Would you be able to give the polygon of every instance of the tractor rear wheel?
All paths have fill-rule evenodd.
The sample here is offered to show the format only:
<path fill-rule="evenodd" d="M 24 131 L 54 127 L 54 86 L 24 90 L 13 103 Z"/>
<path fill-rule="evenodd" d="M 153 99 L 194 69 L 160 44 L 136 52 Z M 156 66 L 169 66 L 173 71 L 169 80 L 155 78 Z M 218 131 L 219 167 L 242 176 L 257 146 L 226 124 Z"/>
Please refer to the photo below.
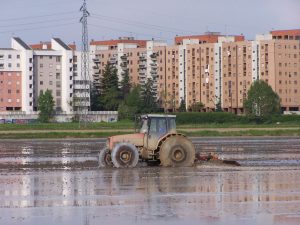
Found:
<path fill-rule="evenodd" d="M 161 146 L 159 154 L 161 165 L 166 167 L 170 166 L 175 167 L 186 167 L 191 166 L 194 164 L 195 158 L 195 150 L 194 146 L 191 141 L 187 138 L 183 136 L 171 136 L 166 139 Z"/>
<path fill-rule="evenodd" d="M 113 165 L 111 158 L 111 154 L 109 150 L 105 148 L 100 151 L 99 156 L 98 162 L 99 164 L 99 168 L 112 167 Z"/>
<path fill-rule="evenodd" d="M 112 158 L 113 165 L 117 168 L 126 168 L 124 167 L 130 168 L 134 167 L 137 165 L 139 158 L 139 153 L 137 148 L 133 145 L 129 143 L 119 143 L 113 148 L 111 156 Z"/>

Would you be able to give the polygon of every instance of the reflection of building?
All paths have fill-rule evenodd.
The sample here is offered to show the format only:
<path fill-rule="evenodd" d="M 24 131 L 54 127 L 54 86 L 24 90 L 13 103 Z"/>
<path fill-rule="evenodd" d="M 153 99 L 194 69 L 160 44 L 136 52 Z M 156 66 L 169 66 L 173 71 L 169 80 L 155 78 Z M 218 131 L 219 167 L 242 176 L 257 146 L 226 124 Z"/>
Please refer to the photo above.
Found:
<path fill-rule="evenodd" d="M 290 176 L 286 176 L 286 171 L 274 171 L 270 172 L 264 171 L 244 171 L 246 170 L 220 172 L 190 169 L 153 168 L 152 171 L 140 169 L 134 171 L 130 170 L 116 170 L 92 172 L 88 171 L 70 171 L 26 172 L 26 177 L 22 172 L 8 176 L 0 177 L 0 183 L 7 185 L 0 187 L 0 208 L 10 208 L 14 210 L 19 210 L 18 208 L 29 208 L 33 210 L 24 212 L 34 212 L 49 207 L 62 209 L 67 208 L 89 207 L 96 210 L 98 217 L 102 219 L 104 215 L 111 215 L 110 219 L 117 215 L 121 217 L 126 216 L 136 219 L 136 215 L 143 215 L 142 219 L 168 219 L 172 218 L 189 219 L 212 219 L 216 221 L 222 221 L 231 218 L 235 219 L 250 218 L 257 222 L 264 218 L 268 218 L 272 221 L 278 219 L 278 215 L 282 214 L 297 215 L 300 211 L 298 191 L 300 175 L 297 170 L 288 171 Z M 76 216 L 71 213 L 69 216 Z M 88 215 L 93 216 L 93 212 Z"/>

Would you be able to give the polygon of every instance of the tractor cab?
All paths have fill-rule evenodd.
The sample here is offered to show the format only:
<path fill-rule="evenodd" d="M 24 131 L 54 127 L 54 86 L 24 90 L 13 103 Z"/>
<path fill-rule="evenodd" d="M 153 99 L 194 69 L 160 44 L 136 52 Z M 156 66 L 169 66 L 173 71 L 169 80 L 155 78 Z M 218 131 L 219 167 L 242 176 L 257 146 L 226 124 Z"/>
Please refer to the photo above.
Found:
<path fill-rule="evenodd" d="M 163 135 L 167 133 L 176 133 L 176 120 L 175 122 L 176 116 L 174 115 L 163 115 L 150 114 L 146 115 L 142 115 L 139 120 L 139 131 L 136 132 L 138 132 L 146 134 L 156 134 Z"/>
<path fill-rule="evenodd" d="M 160 139 L 167 134 L 174 133 L 176 133 L 176 120 L 175 122 L 176 116 L 174 115 L 165 115 L 149 114 L 147 115 L 143 115 L 140 117 L 141 121 L 140 120 L 141 126 L 139 132 L 145 134 L 144 139 L 144 145 L 147 149 L 148 150 L 154 150 L 157 148 L 157 144 L 159 140 Z"/>

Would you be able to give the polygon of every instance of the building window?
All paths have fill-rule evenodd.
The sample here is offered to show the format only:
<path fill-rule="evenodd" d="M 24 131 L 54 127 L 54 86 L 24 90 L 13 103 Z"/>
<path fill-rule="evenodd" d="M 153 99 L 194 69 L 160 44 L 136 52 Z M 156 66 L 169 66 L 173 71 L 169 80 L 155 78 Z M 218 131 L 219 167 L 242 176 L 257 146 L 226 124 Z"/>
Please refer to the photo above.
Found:
<path fill-rule="evenodd" d="M 40 81 L 40 85 L 43 85 L 43 81 Z"/>
<path fill-rule="evenodd" d="M 43 68 L 43 64 L 40 64 L 40 68 Z"/>
<path fill-rule="evenodd" d="M 11 59 L 12 57 L 10 53 L 8 56 L 8 59 Z"/>
<path fill-rule="evenodd" d="M 11 94 L 11 89 L 8 89 L 8 94 Z"/>
<path fill-rule="evenodd" d="M 17 55 L 17 59 L 20 59 L 20 55 Z"/>

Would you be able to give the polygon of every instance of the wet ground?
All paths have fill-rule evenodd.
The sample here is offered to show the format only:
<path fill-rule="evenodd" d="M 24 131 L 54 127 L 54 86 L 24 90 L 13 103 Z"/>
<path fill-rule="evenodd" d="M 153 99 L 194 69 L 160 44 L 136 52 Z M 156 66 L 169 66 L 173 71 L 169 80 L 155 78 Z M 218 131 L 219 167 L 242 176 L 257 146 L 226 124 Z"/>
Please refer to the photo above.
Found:
<path fill-rule="evenodd" d="M 97 224 L 224 224 L 232 225 L 239 224 L 261 224 L 266 225 L 275 224 L 300 225 L 300 138 L 192 138 L 197 150 L 204 154 L 211 152 L 217 153 L 225 159 L 233 159 L 241 163 L 241 167 L 235 167 L 226 165 L 201 164 L 191 168 L 180 168 L 140 167 L 133 169 L 110 169 L 98 170 L 96 158 L 98 150 L 104 145 L 104 140 L 16 141 L 0 141 L 0 224 L 42 224 L 46 225 L 59 224 L 69 225 L 78 224 L 88 225 Z"/>

